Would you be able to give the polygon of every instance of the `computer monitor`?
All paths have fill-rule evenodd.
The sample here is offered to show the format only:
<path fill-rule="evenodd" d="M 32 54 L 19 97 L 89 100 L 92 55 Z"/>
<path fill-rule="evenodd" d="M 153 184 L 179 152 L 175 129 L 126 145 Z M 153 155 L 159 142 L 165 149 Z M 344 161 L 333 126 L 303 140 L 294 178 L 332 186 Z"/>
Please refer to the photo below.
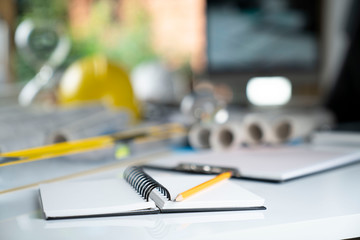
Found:
<path fill-rule="evenodd" d="M 209 79 L 214 82 L 221 82 L 230 85 L 234 92 L 235 102 L 248 104 L 245 92 L 247 81 L 253 77 L 266 76 L 283 76 L 291 80 L 293 96 L 289 104 L 307 104 L 307 99 L 311 102 L 318 96 L 319 86 L 319 77 L 322 61 L 322 30 L 323 1 L 281 0 L 207 0 L 206 18 L 207 26 L 207 67 L 206 72 Z"/>

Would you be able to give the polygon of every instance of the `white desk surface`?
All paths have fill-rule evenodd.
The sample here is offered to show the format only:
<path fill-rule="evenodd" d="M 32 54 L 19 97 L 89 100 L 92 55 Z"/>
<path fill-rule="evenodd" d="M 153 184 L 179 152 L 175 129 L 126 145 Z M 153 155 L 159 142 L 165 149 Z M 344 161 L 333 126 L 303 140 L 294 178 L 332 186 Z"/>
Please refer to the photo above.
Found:
<path fill-rule="evenodd" d="M 342 239 L 360 237 L 360 163 L 280 184 L 243 180 L 233 180 L 244 187 L 264 198 L 267 210 L 259 211 L 196 213 L 166 214 L 76 219 L 46 221 L 41 214 L 38 198 L 38 188 L 33 188 L 0 194 L 0 238 L 5 240 L 14 239 L 77 239 L 172 239 L 278 239 Z M 124 170 L 120 168 L 105 172 L 71 180 L 73 181 L 91 178 L 106 178 L 116 176 Z M 165 172 L 154 172 L 154 174 L 170 174 Z"/>

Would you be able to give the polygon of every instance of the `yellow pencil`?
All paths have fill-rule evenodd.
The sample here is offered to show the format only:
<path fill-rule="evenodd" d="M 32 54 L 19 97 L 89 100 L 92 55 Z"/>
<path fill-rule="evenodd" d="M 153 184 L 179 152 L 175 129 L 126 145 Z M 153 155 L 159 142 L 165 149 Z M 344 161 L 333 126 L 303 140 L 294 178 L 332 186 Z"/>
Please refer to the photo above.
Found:
<path fill-rule="evenodd" d="M 186 132 L 185 131 L 182 125 L 174 123 L 170 123 L 157 126 L 152 126 L 113 134 L 66 142 L 27 149 L 4 153 L 0 153 L 0 167 L 17 164 L 24 163 L 46 159 L 61 156 L 83 152 L 105 148 L 110 147 L 117 141 L 125 141 L 133 139 L 139 139 L 143 137 L 169 137 L 168 135 L 172 133 Z"/>
<path fill-rule="evenodd" d="M 175 201 L 181 201 L 203 190 L 213 185 L 231 177 L 233 172 L 229 171 L 220 174 L 213 178 L 190 189 L 183 192 L 177 195 Z"/>

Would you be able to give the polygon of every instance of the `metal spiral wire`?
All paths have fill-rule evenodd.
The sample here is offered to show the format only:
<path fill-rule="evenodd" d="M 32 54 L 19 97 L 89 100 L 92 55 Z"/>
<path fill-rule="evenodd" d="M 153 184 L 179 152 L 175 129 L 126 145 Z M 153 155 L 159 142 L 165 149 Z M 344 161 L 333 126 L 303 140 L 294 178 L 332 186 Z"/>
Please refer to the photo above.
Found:
<path fill-rule="evenodd" d="M 168 199 L 171 200 L 171 197 L 169 191 L 163 186 L 146 173 L 144 171 L 141 167 L 132 166 L 134 167 L 128 167 L 124 172 L 124 177 L 127 182 L 147 201 L 149 200 L 149 197 L 152 190 L 157 189 Z"/>

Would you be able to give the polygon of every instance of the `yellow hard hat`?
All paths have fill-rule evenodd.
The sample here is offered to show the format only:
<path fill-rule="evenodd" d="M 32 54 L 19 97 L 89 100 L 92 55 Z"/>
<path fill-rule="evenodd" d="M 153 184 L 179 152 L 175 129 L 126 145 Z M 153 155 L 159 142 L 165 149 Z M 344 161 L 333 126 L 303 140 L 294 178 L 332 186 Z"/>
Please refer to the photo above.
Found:
<path fill-rule="evenodd" d="M 125 70 L 116 64 L 101 56 L 95 56 L 82 59 L 72 64 L 65 72 L 59 84 L 58 91 L 58 98 L 59 104 L 63 106 L 72 105 L 77 105 L 96 101 L 100 101 L 110 108 L 125 108 L 131 112 L 134 116 L 136 118 L 140 117 L 140 113 L 139 106 L 135 98 L 129 76 Z"/>

